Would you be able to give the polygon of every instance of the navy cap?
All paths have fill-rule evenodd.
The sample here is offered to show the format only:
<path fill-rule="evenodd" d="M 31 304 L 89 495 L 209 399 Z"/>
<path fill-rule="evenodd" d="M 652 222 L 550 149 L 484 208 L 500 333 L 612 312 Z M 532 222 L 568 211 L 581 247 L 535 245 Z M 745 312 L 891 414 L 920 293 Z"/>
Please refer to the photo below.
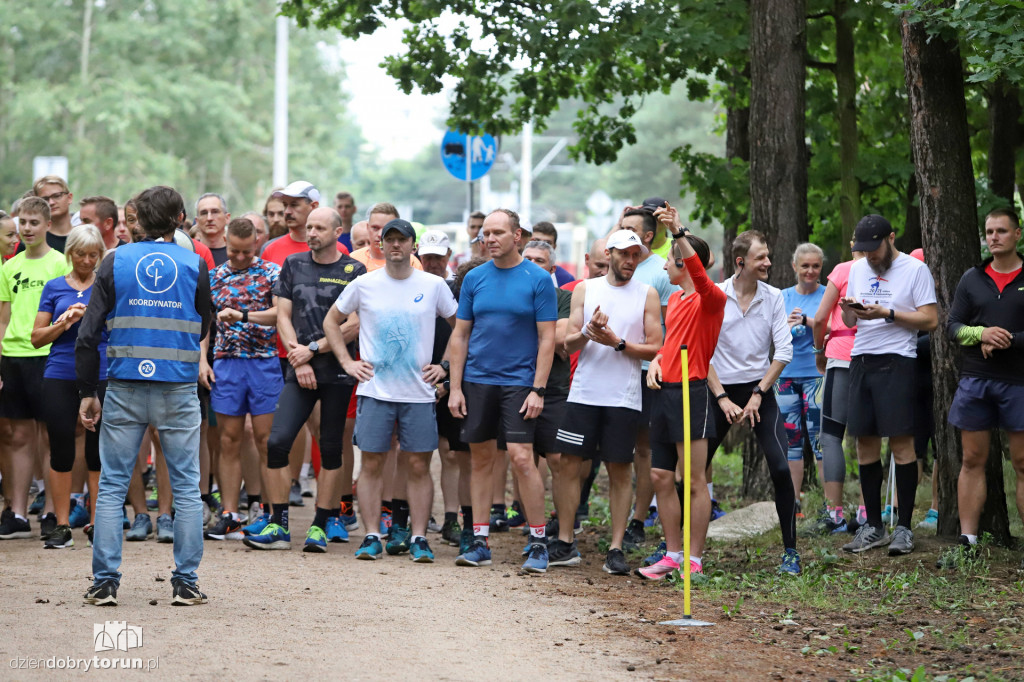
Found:
<path fill-rule="evenodd" d="M 888 236 L 894 232 L 890 222 L 881 215 L 869 214 L 861 219 L 855 227 L 853 251 L 868 252 L 875 251 Z"/>
<path fill-rule="evenodd" d="M 664 207 L 667 202 L 665 199 L 658 197 L 649 197 L 651 198 L 644 199 L 641 206 L 641 209 L 648 212 L 653 213 L 656 209 Z"/>
<path fill-rule="evenodd" d="M 393 219 L 386 224 L 381 234 L 382 239 L 386 237 L 389 231 L 393 230 L 397 230 L 403 235 L 414 240 L 416 239 L 416 232 L 414 227 L 408 221 L 400 219 Z"/>

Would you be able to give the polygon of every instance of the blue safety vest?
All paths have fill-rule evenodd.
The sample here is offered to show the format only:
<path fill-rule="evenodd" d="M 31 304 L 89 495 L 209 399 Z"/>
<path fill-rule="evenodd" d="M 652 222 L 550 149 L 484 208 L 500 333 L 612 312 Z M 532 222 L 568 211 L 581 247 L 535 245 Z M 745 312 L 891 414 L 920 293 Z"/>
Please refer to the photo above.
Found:
<path fill-rule="evenodd" d="M 109 339 L 107 349 L 109 378 L 169 382 L 197 382 L 200 356 L 201 317 L 195 306 L 200 257 L 172 243 L 146 241 L 121 246 L 114 253 L 114 287 L 116 295 L 115 305 L 107 320 Z"/>

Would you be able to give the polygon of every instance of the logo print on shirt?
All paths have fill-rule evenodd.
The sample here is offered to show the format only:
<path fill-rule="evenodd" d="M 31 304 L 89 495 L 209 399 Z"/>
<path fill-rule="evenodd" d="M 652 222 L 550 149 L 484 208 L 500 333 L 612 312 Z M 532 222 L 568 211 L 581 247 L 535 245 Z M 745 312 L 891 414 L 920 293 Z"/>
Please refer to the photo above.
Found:
<path fill-rule="evenodd" d="M 152 377 L 155 373 L 156 369 L 154 361 L 148 360 L 144 360 L 139 363 L 138 370 L 140 375 L 146 378 Z"/>
<path fill-rule="evenodd" d="M 414 298 L 414 302 L 419 302 L 424 299 L 424 294 L 420 293 Z"/>
<path fill-rule="evenodd" d="M 888 280 L 880 276 L 876 276 L 869 279 L 870 282 L 872 282 L 870 286 L 871 294 L 878 294 L 881 288 L 883 282 L 887 284 Z"/>
<path fill-rule="evenodd" d="M 137 281 L 144 290 L 153 294 L 160 294 L 171 288 L 176 281 L 178 274 L 177 265 L 173 259 L 164 253 L 151 253 L 143 257 L 137 264 L 135 273 Z"/>

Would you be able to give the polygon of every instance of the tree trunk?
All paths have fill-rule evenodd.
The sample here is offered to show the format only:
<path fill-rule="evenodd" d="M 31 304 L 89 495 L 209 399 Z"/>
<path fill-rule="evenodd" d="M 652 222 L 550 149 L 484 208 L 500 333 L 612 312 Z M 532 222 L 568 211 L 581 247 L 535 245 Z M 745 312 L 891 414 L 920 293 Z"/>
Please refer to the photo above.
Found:
<path fill-rule="evenodd" d="M 920 206 L 918 202 L 918 193 L 916 173 L 910 175 L 908 182 L 905 210 L 905 227 L 903 233 L 897 237 L 896 245 L 899 250 L 907 253 L 922 246 Z"/>
<path fill-rule="evenodd" d="M 745 162 L 750 159 L 750 143 L 749 132 L 750 112 L 749 108 L 728 108 L 727 112 L 726 125 L 726 154 L 727 164 L 732 159 L 739 159 Z M 731 277 L 735 271 L 735 264 L 731 256 L 731 245 L 737 234 L 737 224 L 732 224 L 724 225 L 722 266 L 724 277 Z"/>
<path fill-rule="evenodd" d="M 742 481 L 740 493 L 741 497 L 748 500 L 758 500 L 773 499 L 773 488 L 766 462 L 753 431 L 750 427 L 744 424 L 733 426 L 722 443 L 721 447 L 724 452 L 742 451 Z"/>
<path fill-rule="evenodd" d="M 989 185 L 992 192 L 1012 206 L 1014 200 L 1016 151 L 1020 148 L 1021 114 L 1020 89 L 1007 83 L 1003 79 L 999 79 L 988 92 L 989 138 L 988 171 Z"/>
<path fill-rule="evenodd" d="M 836 75 L 840 152 L 840 211 L 842 227 L 842 247 L 843 260 L 851 259 L 850 244 L 856 224 L 861 218 L 860 186 L 856 174 L 858 143 L 854 30 L 857 23 L 856 18 L 847 16 L 849 0 L 835 0 L 834 13 L 836 33 Z"/>
<path fill-rule="evenodd" d="M 807 204 L 807 156 L 805 143 L 806 12 L 805 0 L 752 0 L 750 4 L 750 54 L 751 76 L 750 121 L 751 163 L 750 167 L 751 197 L 751 225 L 766 234 L 776 265 L 770 277 L 772 283 L 782 287 L 791 285 L 792 273 L 786 264 L 797 244 L 808 239 Z"/>
<path fill-rule="evenodd" d="M 960 276 L 979 259 L 975 188 L 971 162 L 961 59 L 958 43 L 935 35 L 929 36 L 924 22 L 911 23 L 907 14 L 900 19 L 906 82 L 910 105 L 910 131 L 920 203 L 921 227 L 926 260 L 935 278 L 940 327 L 931 335 L 934 402 L 936 418 L 936 456 L 938 463 L 939 520 L 938 534 L 953 538 L 958 532 L 956 482 L 963 457 L 957 431 L 945 419 L 957 385 L 957 349 L 945 333 L 946 319 Z M 989 479 L 989 497 L 994 505 L 999 502 Z M 992 512 L 1003 520 L 1007 515 L 1004 501 L 1003 509 Z M 944 0 L 943 5 L 950 6 L 954 0 Z M 995 537 L 1000 543 L 1009 538 Z"/>
<path fill-rule="evenodd" d="M 82 36 L 80 54 L 80 78 L 81 94 L 84 98 L 89 84 L 89 64 L 92 28 L 93 0 L 87 0 L 84 4 L 84 10 Z M 80 142 L 84 139 L 86 118 L 87 112 L 83 111 L 79 116 L 76 125 L 76 140 Z"/>

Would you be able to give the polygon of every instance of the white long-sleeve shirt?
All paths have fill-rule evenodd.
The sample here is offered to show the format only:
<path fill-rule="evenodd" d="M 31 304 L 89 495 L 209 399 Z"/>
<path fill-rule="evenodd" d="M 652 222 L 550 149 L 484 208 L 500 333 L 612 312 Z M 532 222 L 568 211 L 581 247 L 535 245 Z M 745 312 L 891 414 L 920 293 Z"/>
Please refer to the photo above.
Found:
<path fill-rule="evenodd" d="M 781 290 L 758 280 L 755 294 L 745 314 L 741 310 L 734 287 L 732 277 L 725 282 L 718 285 L 727 296 L 724 318 L 716 349 L 711 362 L 722 384 L 727 385 L 760 381 L 766 373 L 770 364 L 769 355 L 773 341 L 775 348 L 773 359 L 788 365 L 793 356 L 792 340 Z"/>

